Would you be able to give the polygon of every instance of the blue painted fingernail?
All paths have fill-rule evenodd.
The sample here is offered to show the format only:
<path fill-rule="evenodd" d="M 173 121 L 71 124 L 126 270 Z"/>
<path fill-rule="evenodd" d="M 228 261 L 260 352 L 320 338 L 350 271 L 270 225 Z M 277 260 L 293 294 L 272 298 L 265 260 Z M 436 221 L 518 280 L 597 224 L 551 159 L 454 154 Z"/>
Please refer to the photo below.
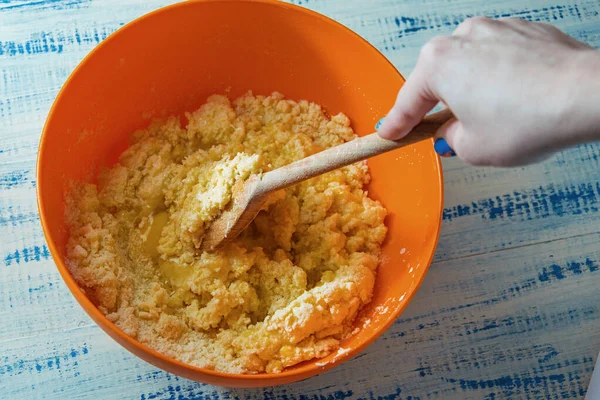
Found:
<path fill-rule="evenodd" d="M 377 123 L 375 126 L 375 129 L 378 130 L 379 130 L 379 129 L 383 123 L 383 122 L 385 118 L 381 118 Z"/>
<path fill-rule="evenodd" d="M 437 138 L 434 144 L 434 149 L 437 154 L 443 156 L 455 156 L 456 154 L 452 148 L 449 145 L 446 140 L 442 138 Z"/>

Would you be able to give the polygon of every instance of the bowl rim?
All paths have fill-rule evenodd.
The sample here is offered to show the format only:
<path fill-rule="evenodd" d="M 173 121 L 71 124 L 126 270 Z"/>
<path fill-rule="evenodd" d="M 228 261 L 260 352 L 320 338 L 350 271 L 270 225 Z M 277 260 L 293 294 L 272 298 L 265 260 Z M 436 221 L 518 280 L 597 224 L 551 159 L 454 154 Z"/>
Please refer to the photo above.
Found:
<path fill-rule="evenodd" d="M 268 387 L 267 380 L 276 384 L 289 383 L 315 376 L 333 368 L 353 358 L 373 343 L 394 323 L 410 302 L 419 289 L 432 263 L 439 240 L 441 228 L 444 199 L 444 183 L 440 156 L 435 157 L 440 201 L 440 214 L 429 258 L 422 273 L 402 302 L 394 311 L 386 315 L 387 321 L 377 327 L 363 343 L 354 347 L 321 366 L 314 364 L 302 365 L 276 373 L 242 374 L 221 372 L 188 364 L 159 352 L 125 333 L 106 317 L 83 292 L 69 271 L 58 247 L 55 243 L 50 231 L 45 213 L 45 206 L 42 194 L 45 184 L 40 178 L 42 168 L 47 155 L 45 150 L 48 130 L 56 110 L 71 80 L 90 60 L 98 50 L 109 43 L 116 33 L 125 32 L 133 26 L 160 13 L 180 7 L 185 7 L 191 3 L 258 3 L 292 10 L 320 20 L 346 32 L 365 45 L 392 67 L 402 80 L 406 81 L 402 75 L 383 53 L 356 32 L 335 20 L 317 12 L 301 6 L 276 0 L 188 0 L 168 5 L 149 12 L 136 18 L 119 28 L 91 50 L 77 65 L 63 84 L 51 106 L 42 129 L 38 150 L 36 166 L 36 188 L 37 206 L 44 235 L 53 260 L 60 274 L 72 294 L 83 309 L 99 327 L 125 349 L 157 367 L 157 363 L 161 364 L 160 368 L 181 376 L 175 369 L 187 371 L 186 378 L 204 382 L 198 376 L 211 377 L 215 382 L 238 381 L 233 386 L 258 386 L 263 381 Z M 141 356 L 137 352 L 151 356 L 153 362 Z M 122 344 L 118 339 L 128 344 L 130 348 Z"/>

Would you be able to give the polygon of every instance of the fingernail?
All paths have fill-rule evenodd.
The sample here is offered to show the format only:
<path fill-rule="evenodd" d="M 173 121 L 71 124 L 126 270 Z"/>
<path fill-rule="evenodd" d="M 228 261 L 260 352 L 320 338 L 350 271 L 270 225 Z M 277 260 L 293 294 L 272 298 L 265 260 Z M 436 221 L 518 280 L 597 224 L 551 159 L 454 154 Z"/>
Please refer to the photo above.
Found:
<path fill-rule="evenodd" d="M 381 118 L 377 123 L 375 126 L 375 129 L 378 130 L 379 130 L 379 129 L 383 123 L 383 122 L 385 118 Z"/>
<path fill-rule="evenodd" d="M 456 154 L 453 149 L 452 149 L 444 138 L 437 138 L 434 144 L 434 149 L 437 154 L 441 156 L 452 157 L 450 156 L 455 156 Z"/>

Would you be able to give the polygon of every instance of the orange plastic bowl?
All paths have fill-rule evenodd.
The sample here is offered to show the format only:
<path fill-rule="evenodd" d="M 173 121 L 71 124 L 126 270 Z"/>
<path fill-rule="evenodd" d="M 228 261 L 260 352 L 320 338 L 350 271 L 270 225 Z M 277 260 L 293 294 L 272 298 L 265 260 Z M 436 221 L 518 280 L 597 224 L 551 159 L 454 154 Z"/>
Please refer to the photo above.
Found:
<path fill-rule="evenodd" d="M 341 347 L 351 350 L 338 357 L 334 355 L 288 368 L 279 374 L 240 375 L 221 373 L 188 365 L 160 354 L 125 334 L 107 319 L 79 289 L 64 263 L 67 232 L 64 216 L 64 187 L 69 180 L 92 180 L 97 167 L 113 164 L 125 147 L 130 133 L 149 124 L 150 118 L 181 113 L 198 108 L 213 93 L 227 93 L 232 99 L 251 89 L 255 94 L 268 94 L 277 90 L 290 99 L 313 101 L 325 107 L 332 114 L 344 111 L 351 119 L 358 135 L 371 134 L 376 123 L 391 106 L 404 80 L 383 55 L 356 34 L 330 19 L 300 7 L 269 0 L 211 0 L 180 3 L 150 13 L 124 26 L 94 49 L 76 69 L 64 85 L 49 114 L 40 143 L 37 172 L 39 210 L 48 246 L 62 276 L 76 299 L 99 326 L 126 349 L 155 366 L 189 379 L 225 386 L 269 386 L 301 380 L 325 371 L 358 354 L 386 330 L 406 306 L 424 278 L 436 246 L 441 223 L 442 181 L 439 161 L 429 141 L 368 160 L 373 178 L 369 189 L 372 196 L 380 200 L 390 212 L 388 219 L 389 233 L 383 249 L 383 262 L 379 268 L 373 300 L 362 312 L 355 324 L 362 327 L 356 335 L 342 342 Z"/>

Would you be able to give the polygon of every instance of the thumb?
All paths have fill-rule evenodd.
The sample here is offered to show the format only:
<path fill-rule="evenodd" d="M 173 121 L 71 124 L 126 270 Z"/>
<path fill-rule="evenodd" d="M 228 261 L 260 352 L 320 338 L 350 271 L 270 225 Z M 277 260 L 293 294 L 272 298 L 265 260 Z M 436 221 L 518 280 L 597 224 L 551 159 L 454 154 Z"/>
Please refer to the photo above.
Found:
<path fill-rule="evenodd" d="M 436 139 L 434 145 L 434 149 L 438 155 L 446 157 L 456 156 L 455 148 L 456 140 L 463 128 L 461 123 L 457 118 L 452 118 L 440 127 L 436 133 Z"/>

